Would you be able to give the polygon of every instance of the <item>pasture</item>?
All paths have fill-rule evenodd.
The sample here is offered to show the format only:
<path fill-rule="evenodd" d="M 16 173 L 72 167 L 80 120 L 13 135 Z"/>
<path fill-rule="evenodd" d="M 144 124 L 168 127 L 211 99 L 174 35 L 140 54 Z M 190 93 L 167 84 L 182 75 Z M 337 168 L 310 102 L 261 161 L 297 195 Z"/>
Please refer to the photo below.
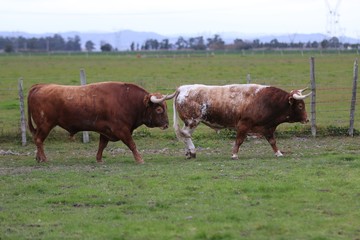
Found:
<path fill-rule="evenodd" d="M 0 239 L 255 239 L 360 239 L 360 177 L 359 136 L 351 137 L 342 136 L 348 125 L 352 80 L 352 68 L 356 54 L 333 54 L 315 55 L 318 104 L 317 122 L 320 133 L 316 138 L 311 136 L 308 125 L 294 124 L 282 124 L 277 133 L 278 147 L 286 153 L 284 158 L 276 158 L 266 140 L 249 138 L 241 147 L 238 161 L 230 160 L 231 145 L 234 140 L 232 132 L 224 131 L 218 134 L 203 125 L 194 133 L 194 143 L 198 152 L 196 160 L 186 160 L 184 156 L 184 145 L 177 141 L 172 127 L 164 131 L 142 127 L 135 132 L 135 141 L 145 161 L 145 165 L 136 165 L 130 151 L 120 142 L 110 143 L 104 152 L 104 165 L 95 162 L 98 134 L 90 133 L 91 142 L 87 144 L 80 143 L 81 135 L 77 135 L 75 141 L 69 140 L 66 133 L 60 129 L 55 129 L 44 144 L 50 163 L 36 164 L 34 157 L 35 147 L 29 136 L 27 146 L 20 146 L 17 89 L 17 78 L 23 77 L 25 91 L 33 84 L 43 82 L 69 84 L 79 84 L 79 69 L 85 68 L 88 82 L 121 81 L 137 83 L 150 91 L 172 93 L 178 85 L 193 83 L 218 84 L 245 83 L 247 74 L 251 75 L 252 82 L 273 85 L 289 90 L 309 86 L 309 55 L 293 54 L 217 54 L 213 55 L 149 55 L 140 57 L 125 54 L 107 55 L 0 55 Z M 168 101 L 170 123 L 172 123 L 172 101 Z M 355 128 L 359 129 L 360 123 L 355 122 Z M 360 119 L 357 111 L 355 121 Z M 311 108 L 307 105 L 308 115 Z"/>

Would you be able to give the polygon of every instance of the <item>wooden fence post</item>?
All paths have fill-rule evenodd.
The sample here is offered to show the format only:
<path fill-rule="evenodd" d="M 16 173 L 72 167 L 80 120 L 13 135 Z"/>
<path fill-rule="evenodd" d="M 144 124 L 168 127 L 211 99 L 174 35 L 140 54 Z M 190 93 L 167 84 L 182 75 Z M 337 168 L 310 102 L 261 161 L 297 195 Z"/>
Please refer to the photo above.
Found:
<path fill-rule="evenodd" d="M 356 59 L 354 63 L 353 76 L 353 82 L 352 97 L 350 111 L 350 119 L 349 134 L 350 136 L 354 136 L 354 120 L 355 112 L 356 98 L 357 88 L 358 70 L 358 59 Z"/>
<path fill-rule="evenodd" d="M 250 84 L 251 82 L 251 76 L 248 72 L 247 77 L 247 84 Z"/>
<path fill-rule="evenodd" d="M 81 85 L 86 85 L 86 76 L 85 71 L 84 69 L 80 69 L 80 81 Z M 83 131 L 83 143 L 88 143 L 89 141 L 89 133 L 87 131 Z"/>
<path fill-rule="evenodd" d="M 18 81 L 18 91 L 20 103 L 20 126 L 21 130 L 22 146 L 25 146 L 27 142 L 26 137 L 26 129 L 25 112 L 24 100 L 23 87 L 23 80 L 21 76 Z"/>
<path fill-rule="evenodd" d="M 311 89 L 312 92 L 311 97 L 311 132 L 313 137 L 316 137 L 316 97 L 316 93 L 315 74 L 315 62 L 314 57 L 311 57 L 310 60 L 310 71 Z"/>

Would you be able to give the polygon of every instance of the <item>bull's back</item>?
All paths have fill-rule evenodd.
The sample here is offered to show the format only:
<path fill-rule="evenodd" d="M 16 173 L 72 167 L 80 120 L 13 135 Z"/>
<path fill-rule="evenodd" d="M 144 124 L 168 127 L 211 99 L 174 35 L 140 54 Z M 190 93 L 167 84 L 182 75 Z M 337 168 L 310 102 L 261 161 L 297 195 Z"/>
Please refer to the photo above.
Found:
<path fill-rule="evenodd" d="M 89 113 L 89 110 L 96 111 L 101 108 L 100 106 L 104 99 L 105 94 L 101 93 L 98 88 L 94 88 L 92 85 L 86 86 L 67 86 L 59 85 L 50 84 L 46 85 L 36 85 L 33 89 L 29 90 L 31 95 L 29 99 L 31 105 L 36 105 L 39 111 L 44 111 L 48 113 L 52 112 L 60 114 L 67 113 L 76 113 L 78 114 L 83 113 L 82 115 Z M 112 95 L 106 94 L 109 99 Z"/>
<path fill-rule="evenodd" d="M 34 121 L 37 125 L 45 120 L 52 125 L 59 125 L 66 129 L 79 129 L 77 130 L 91 129 L 98 126 L 97 124 L 102 122 L 119 121 L 119 112 L 126 116 L 126 111 L 128 111 L 129 105 L 126 101 L 130 101 L 129 96 L 134 90 L 134 86 L 123 83 L 111 82 L 106 83 L 98 83 L 81 86 L 69 86 L 50 84 L 39 84 L 34 86 L 29 93 L 29 108 L 32 113 Z M 119 104 L 119 99 L 123 99 L 122 104 Z"/>

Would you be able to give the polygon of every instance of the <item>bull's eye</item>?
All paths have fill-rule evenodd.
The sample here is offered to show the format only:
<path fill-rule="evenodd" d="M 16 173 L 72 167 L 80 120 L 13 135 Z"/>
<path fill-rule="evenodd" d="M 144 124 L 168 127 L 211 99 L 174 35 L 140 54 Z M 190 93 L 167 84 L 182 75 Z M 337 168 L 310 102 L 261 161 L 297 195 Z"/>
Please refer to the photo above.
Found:
<path fill-rule="evenodd" d="M 164 110 L 163 108 L 159 106 L 159 107 L 156 108 L 156 112 L 157 114 L 161 114 L 165 111 Z"/>
<path fill-rule="evenodd" d="M 304 104 L 298 104 L 298 108 L 301 110 L 302 110 L 304 106 L 302 105 Z"/>

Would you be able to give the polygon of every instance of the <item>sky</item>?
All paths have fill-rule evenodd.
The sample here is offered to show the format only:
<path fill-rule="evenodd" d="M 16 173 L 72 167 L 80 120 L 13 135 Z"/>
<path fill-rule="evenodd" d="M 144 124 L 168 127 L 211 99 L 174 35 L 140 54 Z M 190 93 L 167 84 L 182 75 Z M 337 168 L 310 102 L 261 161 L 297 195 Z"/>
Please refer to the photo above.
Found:
<path fill-rule="evenodd" d="M 58 33 L 70 31 L 91 32 L 111 32 L 125 30 L 130 30 L 146 32 L 155 32 L 163 35 L 196 34 L 220 34 L 226 32 L 234 32 L 246 35 L 263 34 L 275 34 L 328 33 L 331 26 L 336 27 L 335 34 L 360 39 L 360 0 L 246 0 L 222 0 L 218 1 L 202 0 L 106 0 L 99 1 L 84 0 L 1 0 L 0 9 L 0 31 L 39 33 Z M 339 22 L 335 24 L 329 24 L 329 10 L 338 13 Z"/>

